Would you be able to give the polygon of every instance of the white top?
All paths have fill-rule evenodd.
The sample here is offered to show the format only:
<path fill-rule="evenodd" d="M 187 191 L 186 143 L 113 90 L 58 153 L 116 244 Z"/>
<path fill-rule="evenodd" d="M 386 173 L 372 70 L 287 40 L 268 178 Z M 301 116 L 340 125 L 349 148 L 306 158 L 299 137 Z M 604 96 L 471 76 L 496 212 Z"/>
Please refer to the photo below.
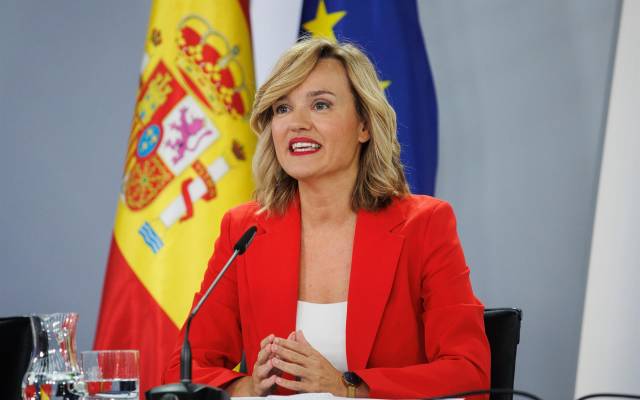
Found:
<path fill-rule="evenodd" d="M 337 370 L 344 372 L 348 371 L 346 355 L 346 326 L 347 302 L 323 304 L 298 301 L 296 324 L 296 330 L 301 330 L 308 342 L 330 362 Z"/>

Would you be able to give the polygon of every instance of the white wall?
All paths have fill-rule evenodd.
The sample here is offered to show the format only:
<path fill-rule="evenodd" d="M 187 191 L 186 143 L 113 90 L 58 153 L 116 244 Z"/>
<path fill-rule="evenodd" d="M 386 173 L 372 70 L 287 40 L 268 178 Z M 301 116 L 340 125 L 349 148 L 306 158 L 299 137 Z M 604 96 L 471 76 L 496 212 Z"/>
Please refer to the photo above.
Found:
<path fill-rule="evenodd" d="M 640 233 L 640 159 L 637 154 L 640 147 L 640 41 L 640 2 L 625 1 L 622 10 L 607 123 L 589 269 L 576 384 L 576 397 L 595 392 L 609 392 L 640 393 L 640 340 L 640 320 L 638 284 L 640 280 L 640 252 L 638 248 Z"/>

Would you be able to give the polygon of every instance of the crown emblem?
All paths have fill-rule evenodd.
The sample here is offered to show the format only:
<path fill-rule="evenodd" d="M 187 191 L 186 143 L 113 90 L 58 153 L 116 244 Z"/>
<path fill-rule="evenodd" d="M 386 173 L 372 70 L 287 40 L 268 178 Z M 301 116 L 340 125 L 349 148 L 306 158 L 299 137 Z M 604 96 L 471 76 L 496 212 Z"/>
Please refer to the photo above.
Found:
<path fill-rule="evenodd" d="M 211 27 L 205 19 L 195 15 L 191 15 L 184 18 L 178 25 L 178 32 L 176 43 L 179 51 L 176 58 L 176 63 L 185 81 L 198 98 L 212 111 L 216 114 L 228 114 L 235 118 L 243 118 L 247 116 L 252 95 L 245 79 L 245 72 L 237 58 L 240 51 L 238 45 L 231 45 L 225 36 Z"/>

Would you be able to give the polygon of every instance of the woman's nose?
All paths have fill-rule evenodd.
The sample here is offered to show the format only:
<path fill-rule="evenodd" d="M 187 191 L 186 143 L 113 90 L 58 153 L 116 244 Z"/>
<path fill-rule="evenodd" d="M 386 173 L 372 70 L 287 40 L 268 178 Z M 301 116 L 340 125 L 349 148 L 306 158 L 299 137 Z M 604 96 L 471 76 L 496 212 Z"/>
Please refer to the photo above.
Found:
<path fill-rule="evenodd" d="M 310 116 L 308 111 L 303 109 L 299 108 L 291 111 L 289 120 L 288 129 L 293 132 L 306 131 L 311 129 L 311 121 Z"/>

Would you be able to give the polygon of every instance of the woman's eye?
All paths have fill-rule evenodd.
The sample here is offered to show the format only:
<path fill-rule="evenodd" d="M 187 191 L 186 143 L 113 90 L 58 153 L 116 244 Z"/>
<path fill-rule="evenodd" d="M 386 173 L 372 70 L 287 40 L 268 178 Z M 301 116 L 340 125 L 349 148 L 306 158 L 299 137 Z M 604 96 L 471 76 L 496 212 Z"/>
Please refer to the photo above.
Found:
<path fill-rule="evenodd" d="M 314 102 L 313 106 L 315 110 L 326 110 L 330 108 L 330 104 L 327 102 L 323 101 L 319 101 L 315 103 Z"/>
<path fill-rule="evenodd" d="M 289 112 L 289 107 L 285 104 L 282 104 L 275 106 L 274 111 L 275 114 L 282 114 L 287 112 L 288 110 Z"/>

